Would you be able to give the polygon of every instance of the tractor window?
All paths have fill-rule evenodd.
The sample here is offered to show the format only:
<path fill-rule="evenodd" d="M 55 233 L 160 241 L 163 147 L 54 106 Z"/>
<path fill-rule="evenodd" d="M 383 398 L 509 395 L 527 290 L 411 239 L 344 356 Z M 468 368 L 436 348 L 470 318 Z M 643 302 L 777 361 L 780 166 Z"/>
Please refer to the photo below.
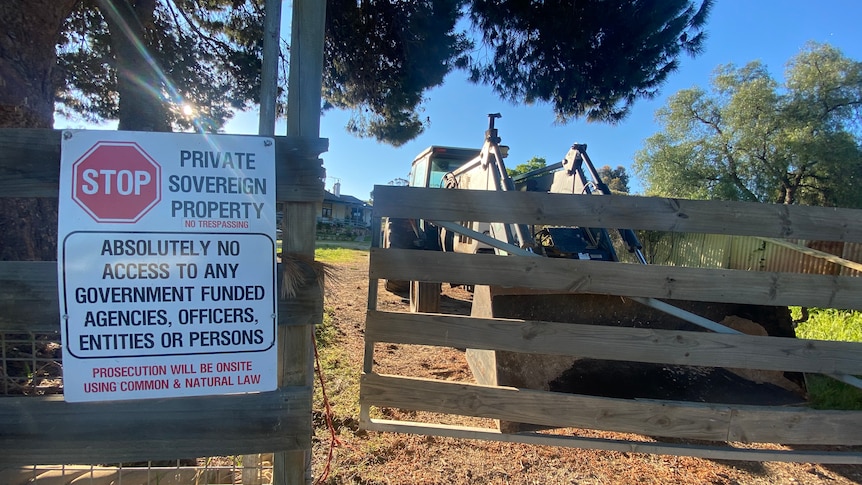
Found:
<path fill-rule="evenodd" d="M 428 157 L 423 158 L 415 161 L 411 170 L 409 184 L 412 187 L 425 187 L 425 179 L 427 171 L 428 161 Z"/>
<path fill-rule="evenodd" d="M 449 159 L 440 157 L 436 157 L 431 159 L 431 171 L 429 183 L 429 187 L 434 188 L 440 188 L 442 180 L 445 174 L 451 171 L 450 165 L 456 167 L 461 164 Z"/>

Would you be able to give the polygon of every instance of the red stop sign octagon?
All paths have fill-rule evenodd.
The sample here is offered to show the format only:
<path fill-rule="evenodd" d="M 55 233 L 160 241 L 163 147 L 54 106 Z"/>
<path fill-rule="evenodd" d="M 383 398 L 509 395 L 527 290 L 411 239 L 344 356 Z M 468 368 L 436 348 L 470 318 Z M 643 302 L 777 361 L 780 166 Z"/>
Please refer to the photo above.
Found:
<path fill-rule="evenodd" d="M 73 164 L 73 178 L 72 199 L 98 222 L 127 223 L 135 223 L 161 200 L 161 167 L 143 149 L 133 142 L 98 142 Z"/>

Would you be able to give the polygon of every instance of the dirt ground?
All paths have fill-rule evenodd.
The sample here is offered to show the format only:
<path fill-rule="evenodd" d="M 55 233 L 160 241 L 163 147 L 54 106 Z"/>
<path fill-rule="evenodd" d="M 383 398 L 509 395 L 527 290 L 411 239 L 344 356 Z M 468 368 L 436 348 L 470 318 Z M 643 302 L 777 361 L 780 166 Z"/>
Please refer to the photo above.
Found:
<path fill-rule="evenodd" d="M 728 484 L 862 484 L 862 466 L 718 461 L 693 458 L 602 451 L 362 431 L 358 429 L 358 406 L 335 401 L 352 395 L 339 389 L 350 384 L 324 376 L 335 407 L 343 411 L 334 413 L 333 421 L 340 442 L 334 451 L 329 476 L 325 483 L 388 484 Z M 326 306 L 337 332 L 337 344 L 344 361 L 338 362 L 338 368 L 359 372 L 364 350 L 364 324 L 367 294 L 368 259 L 366 254 L 361 261 L 337 265 L 336 278 L 327 285 Z M 473 381 L 463 353 L 456 349 L 379 344 L 375 351 L 376 372 L 459 381 Z M 315 478 L 322 475 L 327 460 L 330 438 L 322 412 L 316 409 L 313 467 Z M 456 289 L 446 289 L 442 302 L 447 312 L 469 313 L 469 293 Z M 377 309 L 407 311 L 407 304 L 402 297 L 386 292 L 381 283 Z M 439 417 L 413 412 L 387 409 L 382 411 L 387 419 L 440 421 Z M 449 423 L 471 426 L 492 427 L 488 419 L 450 417 Z M 621 438 L 619 434 L 567 429 L 558 432 L 605 438 Z M 636 435 L 633 439 L 650 440 Z"/>

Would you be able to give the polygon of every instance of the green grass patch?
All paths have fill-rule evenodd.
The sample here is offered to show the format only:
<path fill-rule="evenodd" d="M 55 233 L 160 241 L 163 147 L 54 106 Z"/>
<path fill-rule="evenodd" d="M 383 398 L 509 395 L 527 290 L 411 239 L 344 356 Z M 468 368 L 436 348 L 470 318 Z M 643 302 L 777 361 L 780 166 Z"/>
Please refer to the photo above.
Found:
<path fill-rule="evenodd" d="M 329 264 L 350 263 L 360 260 L 368 254 L 367 250 L 342 247 L 318 247 L 315 251 L 315 260 Z"/>
<path fill-rule="evenodd" d="M 333 322 L 334 308 L 325 305 L 323 318 L 323 322 L 315 327 L 315 337 L 318 349 L 320 369 L 323 373 L 327 388 L 327 392 L 333 412 L 333 419 L 337 422 L 358 414 L 359 387 L 360 368 L 358 364 L 352 363 L 349 357 L 338 344 L 339 337 L 337 329 Z M 314 410 L 324 410 L 322 391 L 316 381 L 314 395 Z"/>
<path fill-rule="evenodd" d="M 331 411 L 331 422 L 339 439 L 352 442 L 358 430 L 359 400 L 360 387 L 359 378 L 361 371 L 359 363 L 353 362 L 350 356 L 339 344 L 339 333 L 333 322 L 334 308 L 325 305 L 323 322 L 315 328 L 319 359 L 317 363 L 325 383 L 327 396 Z M 320 452 L 323 453 L 330 439 L 326 416 L 327 409 L 324 401 L 323 390 L 316 375 L 313 396 L 313 420 L 315 437 L 321 444 Z M 332 476 L 350 472 L 354 467 L 337 459 L 333 464 Z M 330 480 L 326 483 L 336 483 Z"/>
<path fill-rule="evenodd" d="M 334 477 L 362 476 L 373 460 L 379 460 L 386 451 L 390 438 L 385 434 L 369 435 L 359 430 L 359 406 L 361 362 L 356 362 L 340 344 L 342 337 L 333 320 L 335 308 L 325 304 L 322 324 L 316 326 L 316 340 L 318 347 L 319 365 L 324 377 L 327 395 L 332 412 L 331 419 L 339 439 L 348 444 L 344 451 L 336 455 L 327 484 L 342 483 Z M 330 439 L 326 423 L 325 408 L 321 386 L 315 375 L 313 399 L 313 419 L 315 440 L 321 443 L 314 448 L 321 454 L 325 453 Z M 374 409 L 371 416 L 380 417 L 379 410 Z"/>
<path fill-rule="evenodd" d="M 327 393 L 332 411 L 333 422 L 338 426 L 348 422 L 347 428 L 353 431 L 351 424 L 355 421 L 358 425 L 359 403 L 359 377 L 361 370 L 357 365 L 350 363 L 348 355 L 336 347 L 330 347 L 320 355 L 320 366 L 323 372 Z M 322 393 L 318 383 L 316 383 L 314 395 L 314 409 L 324 411 Z M 340 432 L 346 430 L 336 429 Z"/>
<path fill-rule="evenodd" d="M 862 410 L 862 389 L 857 388 L 835 380 L 826 376 L 814 374 L 806 375 L 806 383 L 808 390 L 811 407 L 815 409 L 832 410 Z"/>
<path fill-rule="evenodd" d="M 315 327 L 315 339 L 320 353 L 337 342 L 337 330 L 333 322 L 333 308 L 326 306 L 324 310 L 322 323 Z"/>
<path fill-rule="evenodd" d="M 802 338 L 820 340 L 862 342 L 862 312 L 846 310 L 811 308 L 808 320 L 799 324 L 796 330 L 797 337 Z M 801 318 L 801 308 L 792 306 L 791 311 L 794 320 Z"/>
<path fill-rule="evenodd" d="M 811 308 L 807 321 L 799 323 L 796 329 L 797 337 L 806 339 L 857 342 L 862 342 L 862 312 L 846 310 Z M 806 375 L 806 382 L 812 407 L 819 409 L 854 410 L 862 410 L 862 390 L 822 375 Z M 803 311 L 798 307 L 791 307 L 791 313 L 795 321 L 800 319 Z"/>

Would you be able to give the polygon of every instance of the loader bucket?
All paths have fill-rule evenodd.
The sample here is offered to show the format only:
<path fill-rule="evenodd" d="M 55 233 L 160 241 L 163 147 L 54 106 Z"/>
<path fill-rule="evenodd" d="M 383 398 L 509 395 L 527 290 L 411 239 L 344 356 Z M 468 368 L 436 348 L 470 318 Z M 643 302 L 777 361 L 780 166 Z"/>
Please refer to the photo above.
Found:
<path fill-rule="evenodd" d="M 479 384 L 514 387 L 627 399 L 658 399 L 732 404 L 767 405 L 799 404 L 805 402 L 801 375 L 776 372 L 765 376 L 760 370 L 756 381 L 742 370 L 592 359 L 565 356 L 473 349 L 467 349 L 466 356 L 473 375 Z M 473 298 L 472 316 L 486 318 L 504 318 L 671 330 L 702 331 L 698 326 L 622 297 L 590 294 L 556 294 L 526 289 L 476 286 Z M 669 300 L 671 304 L 714 321 L 721 321 L 730 315 L 754 328 L 738 328 L 744 333 L 789 337 L 794 335 L 788 308 L 779 307 Z M 501 432 L 515 432 L 536 428 L 522 423 L 499 422 Z"/>

